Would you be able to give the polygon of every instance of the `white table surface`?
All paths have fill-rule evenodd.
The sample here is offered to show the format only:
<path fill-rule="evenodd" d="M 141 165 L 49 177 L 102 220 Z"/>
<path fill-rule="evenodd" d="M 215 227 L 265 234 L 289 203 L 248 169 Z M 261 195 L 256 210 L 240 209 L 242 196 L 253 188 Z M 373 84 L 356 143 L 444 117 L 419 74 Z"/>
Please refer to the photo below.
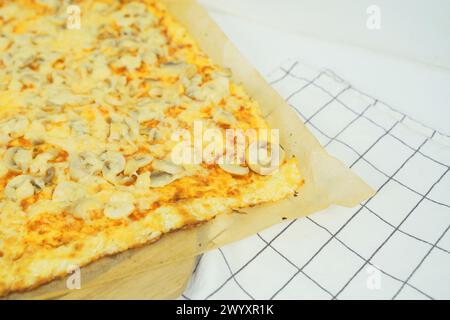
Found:
<path fill-rule="evenodd" d="M 363 48 L 334 42 L 324 41 L 320 39 L 293 32 L 289 33 L 281 28 L 277 28 L 258 22 L 271 18 L 263 16 L 271 10 L 258 11 L 258 17 L 251 17 L 252 11 L 248 9 L 249 1 L 231 1 L 232 5 L 227 6 L 225 1 L 207 0 L 199 0 L 226 34 L 261 74 L 267 74 L 287 59 L 296 59 L 319 68 L 328 68 L 361 90 L 387 103 L 410 116 L 442 132 L 450 134 L 450 70 L 434 66 L 409 59 Z M 273 14 L 281 14 L 279 7 L 283 5 L 283 1 L 273 1 Z M 270 5 L 270 1 L 265 1 L 266 6 Z M 419 32 L 413 28 L 410 32 Z"/>

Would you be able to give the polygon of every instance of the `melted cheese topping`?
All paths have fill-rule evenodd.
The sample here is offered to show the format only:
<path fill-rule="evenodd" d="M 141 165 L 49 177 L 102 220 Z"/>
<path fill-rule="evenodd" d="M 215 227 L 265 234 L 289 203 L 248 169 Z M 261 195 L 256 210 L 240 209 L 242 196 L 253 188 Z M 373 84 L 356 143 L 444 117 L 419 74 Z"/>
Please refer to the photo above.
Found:
<path fill-rule="evenodd" d="M 295 159 L 286 160 L 272 176 L 261 176 L 245 168 L 240 168 L 239 175 L 232 175 L 216 164 L 176 165 L 167 159 L 175 144 L 171 137 L 174 131 L 181 128 L 193 130 L 194 119 L 205 127 L 223 131 L 227 128 L 268 128 L 255 101 L 248 96 L 243 88 L 230 80 L 229 72 L 212 63 L 182 27 L 155 1 L 136 2 L 120 1 L 77 1 L 82 13 L 80 30 L 66 28 L 68 1 L 36 0 L 0 1 L 0 296 L 12 291 L 28 289 L 67 273 L 70 265 L 83 266 L 103 256 L 116 253 L 156 239 L 164 233 L 211 219 L 217 214 L 229 212 L 233 209 L 281 199 L 295 192 L 303 184 Z"/>

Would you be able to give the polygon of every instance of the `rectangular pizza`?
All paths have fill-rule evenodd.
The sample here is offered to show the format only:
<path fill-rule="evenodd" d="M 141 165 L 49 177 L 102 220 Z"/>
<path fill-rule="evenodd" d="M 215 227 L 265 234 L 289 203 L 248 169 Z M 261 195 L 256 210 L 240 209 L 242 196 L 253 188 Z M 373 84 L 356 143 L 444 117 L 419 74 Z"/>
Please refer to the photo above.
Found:
<path fill-rule="evenodd" d="M 304 183 L 297 159 L 287 156 L 278 142 L 276 128 L 269 128 L 257 103 L 240 84 L 232 80 L 230 71 L 213 63 L 181 24 L 176 21 L 159 1 L 86 0 L 82 1 L 36 0 L 0 1 L 0 297 L 12 292 L 28 290 L 67 274 L 73 266 L 84 266 L 104 256 L 111 255 L 158 240 L 164 234 L 208 221 L 218 215 L 263 203 L 277 201 L 297 193 Z"/>

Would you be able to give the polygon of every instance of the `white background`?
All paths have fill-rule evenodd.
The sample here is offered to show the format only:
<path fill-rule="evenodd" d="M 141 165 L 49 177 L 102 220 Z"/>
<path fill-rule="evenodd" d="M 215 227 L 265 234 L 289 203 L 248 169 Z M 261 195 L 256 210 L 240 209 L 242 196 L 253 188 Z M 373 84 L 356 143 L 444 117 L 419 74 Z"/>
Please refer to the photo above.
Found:
<path fill-rule="evenodd" d="M 266 74 L 283 61 L 289 58 L 296 58 L 317 67 L 331 69 L 357 88 L 366 92 L 390 104 L 398 109 L 436 129 L 450 134 L 450 0 L 339 0 L 199 0 L 228 36 L 261 73 Z M 366 25 L 369 16 L 366 11 L 370 5 L 378 5 L 381 13 L 381 30 L 369 30 Z"/>

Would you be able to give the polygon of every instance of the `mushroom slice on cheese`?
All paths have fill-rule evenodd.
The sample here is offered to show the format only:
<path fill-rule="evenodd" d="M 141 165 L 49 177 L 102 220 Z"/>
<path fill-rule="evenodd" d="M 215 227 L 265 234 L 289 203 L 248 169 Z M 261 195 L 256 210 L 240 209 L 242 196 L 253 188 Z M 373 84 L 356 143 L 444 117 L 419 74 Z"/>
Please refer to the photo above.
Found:
<path fill-rule="evenodd" d="M 72 178 L 79 181 L 92 175 L 102 170 L 103 163 L 96 154 L 91 152 L 87 151 L 71 157 L 69 165 L 69 171 Z"/>
<path fill-rule="evenodd" d="M 53 193 L 52 199 L 56 201 L 67 202 L 73 203 L 85 197 L 86 192 L 81 184 L 71 181 L 61 181 L 56 187 Z"/>
<path fill-rule="evenodd" d="M 140 56 L 133 56 L 128 54 L 121 57 L 118 62 L 120 67 L 125 67 L 127 70 L 132 72 L 139 68 L 142 62 L 142 60 Z"/>
<path fill-rule="evenodd" d="M 150 172 L 146 172 L 139 174 L 136 179 L 135 186 L 135 190 L 139 193 L 146 192 L 150 188 L 151 184 Z"/>
<path fill-rule="evenodd" d="M 273 143 L 261 140 L 259 140 L 251 143 L 248 147 L 246 154 L 246 161 L 250 169 L 255 172 L 261 175 L 269 175 L 274 173 L 280 166 L 284 161 L 285 157 L 285 153 L 281 146 L 273 144 Z"/>
<path fill-rule="evenodd" d="M 240 176 L 244 176 L 248 174 L 249 173 L 249 169 L 248 167 L 244 167 L 236 164 L 232 164 L 220 163 L 219 161 L 219 167 L 223 170 L 233 175 Z"/>
<path fill-rule="evenodd" d="M 57 156 L 57 154 L 56 150 L 51 150 L 39 154 L 34 158 L 30 166 L 30 171 L 35 174 L 44 174 L 49 169 L 48 166 L 48 162 L 53 159 Z"/>
<path fill-rule="evenodd" d="M 108 151 L 103 153 L 100 158 L 103 162 L 103 166 L 102 171 L 104 178 L 113 183 L 117 183 L 119 174 L 125 170 L 126 160 L 122 153 L 113 151 Z"/>
<path fill-rule="evenodd" d="M 43 181 L 45 185 L 51 185 L 56 175 L 56 170 L 54 167 L 50 167 L 45 171 L 45 175 L 43 176 L 42 181 Z"/>
<path fill-rule="evenodd" d="M 3 157 L 3 161 L 6 167 L 10 170 L 17 172 L 24 171 L 28 169 L 32 161 L 32 151 L 19 147 L 10 147 L 5 153 Z"/>
<path fill-rule="evenodd" d="M 34 177 L 27 175 L 19 175 L 10 180 L 4 189 L 4 193 L 6 197 L 14 201 L 20 201 L 34 195 L 36 191 L 40 189 L 41 185 L 37 183 Z"/>
<path fill-rule="evenodd" d="M 219 123 L 227 125 L 235 125 L 237 121 L 233 114 L 226 110 L 219 108 L 217 108 L 213 115 L 213 120 Z"/>
<path fill-rule="evenodd" d="M 164 187 L 165 186 L 176 180 L 176 175 L 165 172 L 157 171 L 156 172 L 152 172 L 150 176 L 150 186 L 154 188 Z"/>
<path fill-rule="evenodd" d="M 118 191 L 118 192 L 113 193 L 108 202 L 105 206 L 104 211 L 105 216 L 112 219 L 120 219 L 128 217 L 135 209 L 134 202 L 135 201 L 133 196 L 131 193 Z"/>
<path fill-rule="evenodd" d="M 185 174 L 185 170 L 183 167 L 176 164 L 169 160 L 155 160 L 152 162 L 152 166 L 155 171 L 152 172 L 150 176 L 150 187 L 156 188 L 163 187 L 180 178 Z"/>
<path fill-rule="evenodd" d="M 104 96 L 103 101 L 112 106 L 120 106 L 122 103 L 118 98 L 110 94 Z"/>
<path fill-rule="evenodd" d="M 14 138 L 17 137 L 24 135 L 29 125 L 29 121 L 28 118 L 22 115 L 19 115 L 0 123 L 0 132 L 1 132 L 5 133 Z"/>
<path fill-rule="evenodd" d="M 102 208 L 102 204 L 98 201 L 96 199 L 90 198 L 83 198 L 74 204 L 74 206 L 72 212 L 76 217 L 86 220 L 90 219 L 93 212 L 101 209 Z"/>
<path fill-rule="evenodd" d="M 197 100 L 201 101 L 205 101 L 214 103 L 218 103 L 223 97 L 229 94 L 229 78 L 221 75 L 216 75 L 216 77 L 208 82 L 205 83 L 200 86 L 192 86 L 188 87 L 186 91 L 187 95 Z"/>
<path fill-rule="evenodd" d="M 179 166 L 168 160 L 154 160 L 152 164 L 152 166 L 155 170 L 163 172 L 174 175 L 179 174 L 184 171 L 183 167 Z"/>
<path fill-rule="evenodd" d="M 146 154 L 138 154 L 127 160 L 124 172 L 125 175 L 135 175 L 137 170 L 151 163 L 153 159 L 154 158 L 150 155 Z"/>

